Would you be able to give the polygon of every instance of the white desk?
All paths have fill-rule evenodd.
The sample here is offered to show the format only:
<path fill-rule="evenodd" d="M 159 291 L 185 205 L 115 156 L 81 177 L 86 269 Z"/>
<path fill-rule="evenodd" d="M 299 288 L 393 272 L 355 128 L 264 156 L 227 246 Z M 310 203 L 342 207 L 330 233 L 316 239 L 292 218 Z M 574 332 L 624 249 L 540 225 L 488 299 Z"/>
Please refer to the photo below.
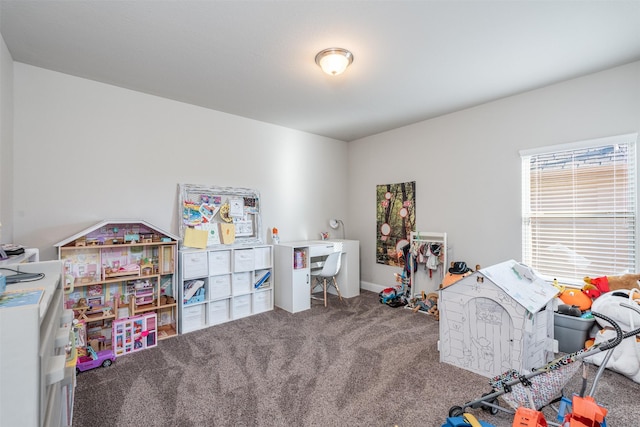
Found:
<path fill-rule="evenodd" d="M 327 255 L 334 252 L 342 252 L 341 268 L 336 278 L 343 298 L 351 298 L 360 294 L 360 279 L 359 268 L 360 264 L 359 251 L 359 241 L 334 239 L 324 241 L 318 240 L 290 242 L 285 242 L 275 246 L 275 290 L 274 305 L 293 313 L 310 309 L 310 274 L 312 269 L 322 268 L 322 264 Z M 296 256 L 302 260 L 301 264 L 295 262 Z M 329 292 L 336 294 L 335 290 L 331 288 Z"/>

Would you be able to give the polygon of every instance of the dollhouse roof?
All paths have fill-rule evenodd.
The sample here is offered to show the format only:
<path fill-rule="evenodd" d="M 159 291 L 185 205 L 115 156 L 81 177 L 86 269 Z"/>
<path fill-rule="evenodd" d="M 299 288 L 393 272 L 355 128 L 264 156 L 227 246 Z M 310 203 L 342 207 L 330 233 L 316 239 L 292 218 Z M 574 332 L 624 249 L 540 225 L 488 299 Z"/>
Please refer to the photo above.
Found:
<path fill-rule="evenodd" d="M 122 219 L 118 220 L 104 220 L 96 224 L 81 231 L 74 235 L 69 237 L 62 241 L 55 244 L 54 247 L 62 247 L 72 242 L 81 237 L 86 236 L 103 227 L 108 227 L 128 225 L 140 225 L 151 230 L 151 231 L 156 232 L 175 241 L 180 241 L 179 237 L 168 232 L 146 221 L 137 219 Z"/>
<path fill-rule="evenodd" d="M 442 292 L 447 292 L 448 288 L 453 288 L 469 281 L 476 281 L 477 275 L 482 275 L 492 283 L 501 289 L 508 295 L 530 312 L 535 313 L 543 308 L 557 295 L 558 291 L 555 287 L 544 280 L 531 268 L 514 260 L 509 260 L 504 262 L 481 269 L 469 276 L 465 277 L 442 289 Z"/>

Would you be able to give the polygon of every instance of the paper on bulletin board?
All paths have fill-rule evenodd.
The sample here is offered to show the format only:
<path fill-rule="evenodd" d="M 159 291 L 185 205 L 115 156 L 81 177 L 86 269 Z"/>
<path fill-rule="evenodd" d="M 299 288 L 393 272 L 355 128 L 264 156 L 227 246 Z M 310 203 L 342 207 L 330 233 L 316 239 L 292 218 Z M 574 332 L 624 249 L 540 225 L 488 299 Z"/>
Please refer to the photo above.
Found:
<path fill-rule="evenodd" d="M 200 230 L 189 227 L 185 229 L 184 245 L 189 247 L 203 249 L 207 249 L 207 244 L 208 234 L 207 230 Z"/>
<path fill-rule="evenodd" d="M 220 238 L 219 225 L 218 223 L 204 223 L 199 226 L 199 228 L 207 232 L 207 246 L 217 245 L 221 244 Z"/>
<path fill-rule="evenodd" d="M 230 207 L 229 214 L 230 217 L 237 218 L 242 217 L 244 214 L 244 200 L 241 198 L 232 198 L 229 202 Z"/>
<path fill-rule="evenodd" d="M 235 225 L 232 223 L 220 223 L 220 231 L 221 239 L 223 244 L 230 244 L 234 243 L 235 239 Z"/>

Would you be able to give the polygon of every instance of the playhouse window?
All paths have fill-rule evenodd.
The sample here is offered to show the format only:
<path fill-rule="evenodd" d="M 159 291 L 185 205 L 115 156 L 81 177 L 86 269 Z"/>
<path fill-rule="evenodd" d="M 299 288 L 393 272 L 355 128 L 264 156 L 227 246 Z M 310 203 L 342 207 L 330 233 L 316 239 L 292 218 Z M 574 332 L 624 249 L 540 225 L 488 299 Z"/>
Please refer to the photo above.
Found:
<path fill-rule="evenodd" d="M 522 258 L 524 263 L 534 268 L 541 275 L 550 279 L 556 278 L 564 283 L 581 284 L 585 276 L 595 277 L 636 272 L 636 146 L 637 134 L 632 134 L 524 151 L 520 152 L 522 160 Z"/>

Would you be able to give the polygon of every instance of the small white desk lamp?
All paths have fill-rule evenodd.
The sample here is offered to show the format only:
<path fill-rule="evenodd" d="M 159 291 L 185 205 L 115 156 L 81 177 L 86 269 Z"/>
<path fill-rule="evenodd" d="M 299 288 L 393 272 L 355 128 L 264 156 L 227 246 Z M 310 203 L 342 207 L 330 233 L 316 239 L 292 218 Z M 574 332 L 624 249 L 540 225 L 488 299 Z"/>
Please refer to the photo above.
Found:
<path fill-rule="evenodd" d="M 338 229 L 340 225 L 342 225 L 342 229 L 343 239 L 345 239 L 345 229 L 343 221 L 339 219 L 330 219 L 329 224 L 332 229 Z"/>

